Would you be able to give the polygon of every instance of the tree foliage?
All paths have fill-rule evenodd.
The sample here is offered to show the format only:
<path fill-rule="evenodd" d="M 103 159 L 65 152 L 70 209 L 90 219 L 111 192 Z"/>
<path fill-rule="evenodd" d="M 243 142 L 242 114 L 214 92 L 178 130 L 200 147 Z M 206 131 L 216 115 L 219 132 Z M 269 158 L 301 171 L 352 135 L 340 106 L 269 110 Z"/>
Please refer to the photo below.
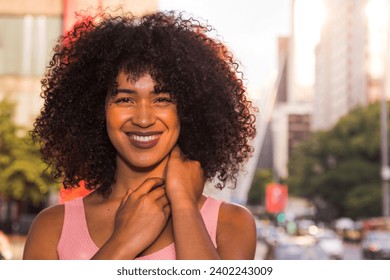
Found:
<path fill-rule="evenodd" d="M 28 201 L 34 204 L 38 204 L 45 200 L 50 188 L 55 185 L 51 179 L 49 171 L 41 160 L 38 148 L 32 141 L 29 136 L 28 130 L 15 124 L 13 120 L 15 105 L 7 99 L 0 101 L 0 195 L 16 200 L 24 201 Z"/>
<path fill-rule="evenodd" d="M 262 170 L 258 169 L 255 173 L 250 190 L 249 190 L 247 202 L 248 205 L 260 205 L 264 204 L 265 196 L 265 189 L 266 185 L 272 181 L 272 174 L 271 170 Z"/>
<path fill-rule="evenodd" d="M 313 133 L 309 139 L 303 142 L 294 149 L 289 161 L 289 177 L 287 181 L 291 193 L 313 199 L 318 198 L 334 208 L 336 216 L 348 216 L 354 218 L 360 218 L 381 215 L 381 189 L 380 166 L 380 109 L 379 104 L 373 104 L 367 107 L 356 109 L 339 121 L 334 128 L 327 131 Z"/>

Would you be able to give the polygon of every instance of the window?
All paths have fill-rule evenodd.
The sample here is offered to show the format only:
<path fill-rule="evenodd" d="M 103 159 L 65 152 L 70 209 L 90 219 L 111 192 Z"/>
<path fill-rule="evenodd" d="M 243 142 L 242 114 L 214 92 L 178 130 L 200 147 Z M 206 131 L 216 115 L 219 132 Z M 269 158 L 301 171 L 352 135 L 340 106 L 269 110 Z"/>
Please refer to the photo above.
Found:
<path fill-rule="evenodd" d="M 28 15 L 23 16 L 0 16 L 0 75 L 36 75 L 40 76 L 44 73 L 46 65 L 51 58 L 52 52 L 52 48 L 58 37 L 61 33 L 61 17 L 36 16 Z"/>

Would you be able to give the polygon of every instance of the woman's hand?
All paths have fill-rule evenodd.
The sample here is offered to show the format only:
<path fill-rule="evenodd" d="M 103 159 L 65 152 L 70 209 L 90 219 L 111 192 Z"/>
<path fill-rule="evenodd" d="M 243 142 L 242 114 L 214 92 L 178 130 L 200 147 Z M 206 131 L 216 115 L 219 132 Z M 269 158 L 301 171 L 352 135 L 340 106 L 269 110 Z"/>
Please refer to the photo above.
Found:
<path fill-rule="evenodd" d="M 204 173 L 199 162 L 187 159 L 181 152 L 177 145 L 172 151 L 169 158 L 166 171 L 166 183 L 167 195 L 171 203 L 173 228 L 176 256 L 177 259 L 220 259 L 205 226 L 200 210 L 200 203 L 205 181 Z"/>
<path fill-rule="evenodd" d="M 170 154 L 166 170 L 166 187 L 167 195 L 172 205 L 178 206 L 178 204 L 183 205 L 190 203 L 193 205 L 197 205 L 202 194 L 205 182 L 205 178 L 200 162 L 187 159 L 182 153 L 177 144 Z"/>
<path fill-rule="evenodd" d="M 116 213 L 114 231 L 111 237 L 102 248 L 100 254 L 94 256 L 97 258 L 104 258 L 107 253 L 110 254 L 115 252 L 115 259 L 133 259 L 153 243 L 162 232 L 166 225 L 171 213 L 170 205 L 165 192 L 164 180 L 160 178 L 149 178 L 142 183 L 137 189 L 128 191 L 122 200 L 120 205 Z"/>

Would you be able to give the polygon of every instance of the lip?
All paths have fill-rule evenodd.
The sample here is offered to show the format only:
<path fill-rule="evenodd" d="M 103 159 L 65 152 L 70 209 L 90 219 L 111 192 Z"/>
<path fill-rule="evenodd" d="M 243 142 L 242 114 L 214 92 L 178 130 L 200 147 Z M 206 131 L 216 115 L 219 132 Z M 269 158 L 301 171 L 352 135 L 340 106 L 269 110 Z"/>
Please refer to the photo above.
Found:
<path fill-rule="evenodd" d="M 152 148 L 157 145 L 159 141 L 162 134 L 162 132 L 158 132 L 154 131 L 146 132 L 135 131 L 133 132 L 128 132 L 126 133 L 129 138 L 131 144 L 135 147 L 141 149 L 148 149 Z"/>

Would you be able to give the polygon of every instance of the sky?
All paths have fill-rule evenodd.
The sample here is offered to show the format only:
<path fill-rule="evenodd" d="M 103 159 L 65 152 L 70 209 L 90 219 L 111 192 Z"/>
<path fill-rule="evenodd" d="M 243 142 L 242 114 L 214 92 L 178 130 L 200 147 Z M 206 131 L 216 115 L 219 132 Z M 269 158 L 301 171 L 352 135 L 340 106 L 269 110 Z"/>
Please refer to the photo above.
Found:
<path fill-rule="evenodd" d="M 376 78 L 381 78 L 383 74 L 384 68 L 384 64 L 383 62 L 386 55 L 386 49 L 387 44 L 386 39 L 388 39 L 386 35 L 388 27 L 387 24 L 389 20 L 386 11 L 386 0 L 370 0 L 367 6 L 366 13 L 369 19 L 369 25 L 370 31 L 368 40 L 372 43 L 369 44 L 369 51 L 371 55 L 370 68 L 372 75 Z"/>
<path fill-rule="evenodd" d="M 248 89 L 255 91 L 269 86 L 269 84 L 276 75 L 277 67 L 277 40 L 278 36 L 286 36 L 290 34 L 290 0 L 212 0 L 159 0 L 159 10 L 176 10 L 183 11 L 190 15 L 208 22 L 207 23 L 214 27 L 219 35 L 241 64 Z"/>

